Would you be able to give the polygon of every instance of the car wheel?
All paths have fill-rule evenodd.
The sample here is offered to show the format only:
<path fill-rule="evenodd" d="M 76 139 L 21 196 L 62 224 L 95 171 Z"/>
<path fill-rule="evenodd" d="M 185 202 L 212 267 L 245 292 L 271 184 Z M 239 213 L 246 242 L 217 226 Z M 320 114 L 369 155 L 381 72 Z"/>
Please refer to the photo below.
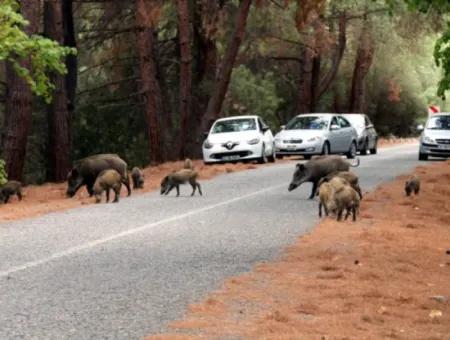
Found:
<path fill-rule="evenodd" d="M 268 161 L 272 163 L 274 163 L 276 160 L 276 155 L 274 149 L 272 152 L 272 155 L 268 157 Z"/>
<path fill-rule="evenodd" d="M 205 162 L 204 160 L 204 165 L 209 166 L 213 164 L 212 162 Z"/>
<path fill-rule="evenodd" d="M 423 153 L 419 153 L 419 155 L 418 159 L 421 161 L 427 161 L 428 159 L 428 155 Z"/>
<path fill-rule="evenodd" d="M 375 140 L 374 147 L 370 149 L 370 153 L 373 154 L 377 154 L 377 142 L 379 141 Z"/>
<path fill-rule="evenodd" d="M 330 153 L 330 147 L 329 142 L 326 141 L 323 146 L 323 148 L 321 154 L 324 155 L 329 155 Z"/>
<path fill-rule="evenodd" d="M 312 156 L 313 155 L 303 155 L 304 159 L 306 160 L 310 160 Z"/>
<path fill-rule="evenodd" d="M 279 159 L 283 159 L 284 157 L 284 155 L 280 155 L 276 154 L 276 158 Z"/>
<path fill-rule="evenodd" d="M 261 156 L 258 160 L 259 165 L 260 164 L 264 164 L 267 163 L 268 160 L 265 152 L 265 146 L 263 143 L 262 149 Z"/>
<path fill-rule="evenodd" d="M 364 142 L 364 144 L 361 150 L 360 149 L 360 154 L 363 155 L 367 155 L 368 151 L 369 143 L 367 138 Z"/>
<path fill-rule="evenodd" d="M 351 144 L 350 148 L 346 155 L 348 159 L 352 159 L 356 157 L 357 149 L 356 143 L 354 140 Z"/>

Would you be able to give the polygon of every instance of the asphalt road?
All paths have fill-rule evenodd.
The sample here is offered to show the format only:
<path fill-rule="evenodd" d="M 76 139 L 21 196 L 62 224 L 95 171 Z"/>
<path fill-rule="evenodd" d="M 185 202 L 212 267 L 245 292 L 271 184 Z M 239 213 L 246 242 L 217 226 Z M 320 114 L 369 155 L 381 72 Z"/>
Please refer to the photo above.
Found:
<path fill-rule="evenodd" d="M 286 191 L 295 166 L 294 162 L 224 175 L 202 183 L 204 197 L 188 197 L 191 189 L 186 186 L 181 189 L 182 197 L 162 197 L 155 193 L 123 198 L 119 204 L 95 205 L 16 222 L 0 224 L 0 339 L 134 339 L 164 330 L 169 321 L 182 317 L 187 305 L 198 300 L 217 287 L 225 277 L 250 270 L 255 263 L 272 259 L 277 256 L 282 248 L 313 227 L 317 220 L 317 202 L 306 199 L 312 186 L 307 184 L 292 192 Z M 380 150 L 376 156 L 361 156 L 361 166 L 355 170 L 359 175 L 363 190 L 369 190 L 378 184 L 410 170 L 417 165 L 417 146 L 401 146 Z"/>

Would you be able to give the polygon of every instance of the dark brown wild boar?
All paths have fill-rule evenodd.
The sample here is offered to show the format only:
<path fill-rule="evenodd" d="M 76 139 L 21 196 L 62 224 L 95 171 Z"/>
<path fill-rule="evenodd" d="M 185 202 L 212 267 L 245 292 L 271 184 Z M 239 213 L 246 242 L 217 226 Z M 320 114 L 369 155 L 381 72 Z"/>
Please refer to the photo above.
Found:
<path fill-rule="evenodd" d="M 1 186 L 0 187 L 0 202 L 7 204 L 9 200 L 11 195 L 17 195 L 18 199 L 22 201 L 22 183 L 17 181 L 8 181 L 8 182 Z"/>
<path fill-rule="evenodd" d="M 418 176 L 416 175 L 412 175 L 405 183 L 405 192 L 407 196 L 410 196 L 413 191 L 415 195 L 418 195 L 420 190 L 420 180 Z"/>
<path fill-rule="evenodd" d="M 144 184 L 144 175 L 142 171 L 142 170 L 137 167 L 134 167 L 131 172 L 131 176 L 133 183 L 133 189 L 143 188 Z"/>
<path fill-rule="evenodd" d="M 115 199 L 112 201 L 115 203 L 119 201 L 121 187 L 122 185 L 121 176 L 116 170 L 110 169 L 109 170 L 105 170 L 100 173 L 95 182 L 93 190 L 94 190 L 94 194 L 96 199 L 96 203 L 101 203 L 101 197 L 103 192 L 106 191 L 106 202 L 109 202 L 111 188 L 115 193 Z"/>
<path fill-rule="evenodd" d="M 313 182 L 313 187 L 309 199 L 313 199 L 317 189 L 318 183 L 320 179 L 334 172 L 341 171 L 349 171 L 350 166 L 355 167 L 359 166 L 360 162 L 357 158 L 357 163 L 354 165 L 345 160 L 339 156 L 329 156 L 325 157 L 322 157 L 310 160 L 304 164 L 298 163 L 291 182 L 288 188 L 289 192 L 306 182 Z"/>
<path fill-rule="evenodd" d="M 80 187 L 85 185 L 90 196 L 94 195 L 93 188 L 94 184 L 97 177 L 103 170 L 114 169 L 121 175 L 121 180 L 128 190 L 128 197 L 131 193 L 127 168 L 127 163 L 115 154 L 98 154 L 100 155 L 95 155 L 76 161 L 72 169 L 68 175 L 68 184 L 67 195 L 73 197 Z"/>

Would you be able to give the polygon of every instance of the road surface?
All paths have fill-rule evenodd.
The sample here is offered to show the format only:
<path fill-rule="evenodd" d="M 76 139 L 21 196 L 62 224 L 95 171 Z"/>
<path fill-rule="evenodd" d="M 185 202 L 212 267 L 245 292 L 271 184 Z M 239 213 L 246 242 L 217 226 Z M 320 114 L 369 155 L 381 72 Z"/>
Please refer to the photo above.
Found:
<path fill-rule="evenodd" d="M 123 198 L 119 204 L 95 205 L 21 221 L 0 224 L 0 339 L 137 339 L 146 335 L 163 331 L 169 322 L 182 317 L 187 305 L 200 300 L 207 293 L 218 287 L 224 278 L 250 270 L 256 262 L 271 260 L 300 235 L 311 229 L 317 221 L 317 202 L 307 199 L 312 185 L 306 184 L 289 194 L 287 187 L 291 179 L 295 162 L 290 162 L 221 176 L 209 181 L 202 181 L 204 196 L 188 197 L 191 189 L 186 186 L 181 188 L 182 197 L 162 197 L 154 193 Z M 380 183 L 417 167 L 417 144 L 378 150 L 380 154 L 373 156 L 361 156 L 361 167 L 353 169 L 358 173 L 363 190 L 370 190 Z"/>

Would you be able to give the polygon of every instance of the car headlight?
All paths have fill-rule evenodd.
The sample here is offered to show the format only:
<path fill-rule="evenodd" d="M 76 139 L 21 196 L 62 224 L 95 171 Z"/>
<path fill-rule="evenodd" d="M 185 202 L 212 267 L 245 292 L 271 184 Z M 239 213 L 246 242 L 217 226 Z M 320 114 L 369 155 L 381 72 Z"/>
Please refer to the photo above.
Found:
<path fill-rule="evenodd" d="M 317 136 L 315 137 L 310 138 L 306 141 L 310 142 L 313 142 L 321 140 L 321 137 Z"/>
<path fill-rule="evenodd" d="M 213 146 L 214 145 L 207 140 L 205 140 L 203 144 L 203 147 L 206 149 L 211 149 Z"/>
<path fill-rule="evenodd" d="M 250 140 L 246 142 L 251 145 L 258 144 L 260 142 L 260 138 L 253 138 L 255 139 L 252 139 Z"/>
<path fill-rule="evenodd" d="M 424 142 L 430 144 L 436 144 L 436 142 L 433 138 L 426 136 L 424 136 L 423 139 Z"/>

